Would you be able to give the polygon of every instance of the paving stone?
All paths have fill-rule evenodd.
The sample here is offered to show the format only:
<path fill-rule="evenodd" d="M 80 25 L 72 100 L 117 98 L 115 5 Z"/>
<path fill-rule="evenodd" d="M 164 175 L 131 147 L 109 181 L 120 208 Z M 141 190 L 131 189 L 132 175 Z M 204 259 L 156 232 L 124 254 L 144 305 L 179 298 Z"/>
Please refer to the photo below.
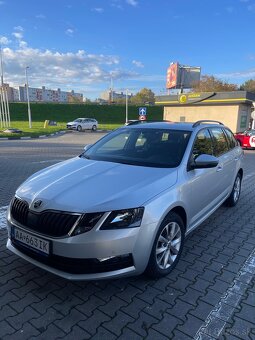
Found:
<path fill-rule="evenodd" d="M 221 294 L 215 291 L 209 290 L 208 290 L 205 295 L 200 298 L 200 300 L 201 300 L 210 304 L 213 306 L 214 306 L 220 301 L 221 295 Z"/>
<path fill-rule="evenodd" d="M 201 300 L 198 300 L 198 303 L 196 307 L 189 311 L 189 315 L 190 314 L 198 318 L 203 321 L 205 321 L 205 320 L 212 310 L 213 309 L 212 305 L 209 304 Z"/>
<path fill-rule="evenodd" d="M 163 293 L 159 290 L 152 287 L 148 286 L 146 290 L 143 293 L 136 295 L 136 298 L 138 298 L 144 301 L 148 304 L 152 304 L 153 303 L 155 298 L 160 294 L 162 294 Z"/>
<path fill-rule="evenodd" d="M 182 277 L 178 277 L 180 278 L 178 279 L 173 283 L 169 284 L 168 289 L 172 289 L 171 288 L 181 291 L 183 293 L 185 293 L 187 289 L 191 284 L 192 286 L 192 282 L 191 281 L 186 279 Z"/>
<path fill-rule="evenodd" d="M 253 306 L 255 306 L 255 292 L 249 291 L 247 291 L 247 298 L 243 301 L 247 304 Z"/>
<path fill-rule="evenodd" d="M 205 293 L 207 289 L 211 284 L 212 283 L 208 281 L 201 278 L 196 278 L 195 282 L 194 282 L 189 286 L 193 289 L 196 290 L 205 294 Z"/>
<path fill-rule="evenodd" d="M 155 299 L 155 303 L 154 301 L 153 305 L 147 305 L 143 310 L 143 311 L 152 316 L 158 318 L 156 319 L 161 320 L 163 316 L 163 315 L 166 311 L 168 309 L 172 307 L 172 305 L 163 301 L 159 299 Z"/>
<path fill-rule="evenodd" d="M 105 322 L 103 323 L 103 327 L 107 329 L 111 332 L 120 337 L 122 328 L 123 328 L 129 324 L 129 323 L 134 322 L 134 318 L 133 318 L 125 313 L 121 312 L 123 311 L 118 311 L 115 317 L 110 320 L 111 321 Z"/>
<path fill-rule="evenodd" d="M 202 293 L 198 291 L 191 288 L 188 288 L 185 294 L 181 296 L 180 297 L 181 300 L 190 304 L 194 306 L 198 305 L 197 304 L 198 299 L 203 295 Z"/>
<path fill-rule="evenodd" d="M 72 328 L 72 331 L 63 337 L 62 338 L 62 339 L 69 340 L 78 340 L 91 339 L 91 335 L 83 329 L 76 325 Z M 58 339 L 60 339 L 59 337 Z"/>
<path fill-rule="evenodd" d="M 4 337 L 4 340 L 13 340 L 13 339 L 17 340 L 21 339 L 20 340 L 30 339 L 32 336 L 36 336 L 40 335 L 40 332 L 28 322 L 26 323 L 25 323 L 21 329 L 15 332 L 15 333 Z"/>
<path fill-rule="evenodd" d="M 1 310 L 0 317 L 0 321 L 2 321 L 6 319 L 7 317 L 12 316 L 18 315 L 17 311 L 12 308 L 8 305 L 4 305 Z"/>
<path fill-rule="evenodd" d="M 106 304 L 106 302 L 100 299 L 93 295 L 92 295 L 88 301 L 85 302 L 87 303 L 80 304 L 75 307 L 77 310 L 86 315 L 89 317 L 93 314 L 94 310 L 98 308 L 100 306 L 102 306 Z"/>
<path fill-rule="evenodd" d="M 184 294 L 179 291 L 174 289 L 175 288 L 169 287 L 168 288 L 166 292 L 162 294 L 157 296 L 157 298 L 162 300 L 171 305 L 173 305 L 175 302 L 176 298 L 181 296 L 182 295 Z"/>
<path fill-rule="evenodd" d="M 111 284 L 109 285 L 108 285 L 106 289 L 98 291 L 94 293 L 95 295 L 96 296 L 103 300 L 108 301 L 114 296 L 120 292 L 122 291 L 117 287 Z"/>
<path fill-rule="evenodd" d="M 136 333 L 130 329 L 125 327 L 122 331 L 122 333 L 120 337 L 118 337 L 118 340 L 142 340 L 145 338 L 141 336 Z"/>
<path fill-rule="evenodd" d="M 9 303 L 11 304 L 9 305 L 19 313 L 21 313 L 25 308 L 29 306 L 35 302 L 41 301 L 40 300 L 38 297 L 31 293 L 29 293 L 22 298 L 17 301 Z"/>
<path fill-rule="evenodd" d="M 65 333 L 69 333 L 71 330 L 73 326 L 74 326 L 81 321 L 87 319 L 87 316 L 75 309 L 72 309 L 69 314 L 61 319 L 54 322 L 54 323 L 58 328 L 62 329 Z"/>
<path fill-rule="evenodd" d="M 34 340 L 38 340 L 55 339 L 61 338 L 67 335 L 61 330 L 53 324 L 50 324 L 48 328 L 39 335 L 35 336 L 37 337 L 32 337 L 29 339 Z"/>
<path fill-rule="evenodd" d="M 93 340 L 105 340 L 103 339 L 110 340 L 114 340 L 118 338 L 119 340 L 119 337 L 118 337 L 103 327 L 101 326 L 97 328 L 97 331 L 95 335 L 93 335 Z M 129 339 L 128 337 L 125 339 Z"/>
<path fill-rule="evenodd" d="M 28 306 L 20 313 L 14 316 L 7 317 L 6 320 L 11 326 L 17 330 L 18 330 L 28 321 L 29 321 L 34 318 L 37 318 L 41 315 L 35 311 L 35 310 Z"/>
<path fill-rule="evenodd" d="M 16 329 L 15 329 L 8 324 L 5 320 L 1 321 L 0 322 L 0 339 L 3 339 L 4 337 L 4 336 L 15 333 L 16 331 Z"/>
<path fill-rule="evenodd" d="M 186 340 L 193 339 L 193 337 L 191 337 L 188 335 L 179 331 L 180 330 L 176 329 L 172 332 L 174 333 L 173 339 L 180 340 Z"/>
<path fill-rule="evenodd" d="M 47 295 L 49 296 L 45 299 L 47 302 L 48 303 L 44 306 L 51 305 L 50 304 L 52 300 L 52 307 L 64 315 L 68 315 L 72 309 L 81 305 L 85 303 L 80 299 L 77 297 L 73 295 L 67 295 L 66 299 L 64 301 L 58 302 L 54 304 L 55 299 L 56 298 L 57 300 L 58 298 L 53 292 L 52 296 L 53 297 L 49 299 L 47 298 L 51 295 Z M 43 302 L 41 307 L 40 305 L 39 309 L 44 307 Z M 55 296 L 55 298 L 54 298 L 53 296 Z"/>
<path fill-rule="evenodd" d="M 185 321 L 187 313 L 194 308 L 191 304 L 185 302 L 179 299 L 177 299 L 176 302 L 172 308 L 167 309 L 167 313 L 171 314 L 171 315 L 180 319 L 184 321 Z"/>
<path fill-rule="evenodd" d="M 237 313 L 236 312 L 236 316 L 242 319 L 252 323 L 255 324 L 255 306 L 251 306 L 243 303 L 242 306 L 241 310 Z"/>
<path fill-rule="evenodd" d="M 140 312 L 150 305 L 144 301 L 139 299 L 135 297 L 132 302 L 125 307 L 121 308 L 121 310 L 130 316 L 134 318 L 136 318 L 138 317 Z"/>
<path fill-rule="evenodd" d="M 3 295 L 0 299 L 0 312 L 1 314 L 1 309 L 7 304 L 11 304 L 9 303 L 14 302 L 20 299 L 19 298 L 19 297 L 11 292 L 7 292 L 7 293 Z"/>
<path fill-rule="evenodd" d="M 100 310 L 106 314 L 107 315 L 111 317 L 113 317 L 118 310 L 122 307 L 127 306 L 127 302 L 124 301 L 114 296 L 113 296 L 110 301 L 105 304 L 106 305 L 100 306 L 99 305 L 99 310 Z"/>
<path fill-rule="evenodd" d="M 129 303 L 131 302 L 136 295 L 142 292 L 142 290 L 138 288 L 131 285 L 128 285 L 124 290 L 119 293 L 116 294 L 116 296 L 125 301 Z"/>
<path fill-rule="evenodd" d="M 8 292 L 15 288 L 21 287 L 20 286 L 20 284 L 19 284 L 13 280 L 8 281 L 6 284 L 3 285 L 0 285 L 0 297 L 1 297 L 7 293 Z"/>
<path fill-rule="evenodd" d="M 27 294 L 34 292 L 33 291 L 38 289 L 39 287 L 35 282 L 31 281 L 27 282 L 26 283 L 26 284 L 17 288 L 12 289 L 12 292 L 17 295 L 20 299 L 24 298 Z"/>
<path fill-rule="evenodd" d="M 213 282 L 213 284 L 209 286 L 209 290 L 210 289 L 222 294 L 227 291 L 228 287 L 229 289 L 230 287 L 229 283 L 225 282 L 221 280 L 216 279 L 214 284 Z"/>
<path fill-rule="evenodd" d="M 46 298 L 38 302 L 31 304 L 31 307 L 35 309 L 37 311 L 42 314 L 46 312 L 48 308 L 49 308 L 55 304 L 61 302 L 61 300 L 53 294 L 49 294 Z"/>
<path fill-rule="evenodd" d="M 163 292 L 165 292 L 166 291 L 168 286 L 169 286 L 169 284 L 173 283 L 173 280 L 171 279 L 171 275 L 169 276 L 160 278 L 160 280 L 156 280 L 155 283 L 152 284 L 152 288 L 153 287 Z"/>
<path fill-rule="evenodd" d="M 166 336 L 165 336 L 161 333 L 160 333 L 157 331 L 153 329 L 149 329 L 148 334 L 145 339 L 148 340 L 167 340 L 171 339 L 170 337 Z"/>
<path fill-rule="evenodd" d="M 242 339 L 251 339 L 252 337 L 252 331 L 255 330 L 255 325 L 253 322 L 252 324 L 244 320 L 237 317 L 235 317 L 234 320 L 234 325 L 233 325 L 230 327 L 226 327 L 226 328 L 223 333 L 228 339 L 229 334 L 230 335 L 235 336 Z M 254 339 L 255 337 L 255 336 L 253 337 Z"/>
<path fill-rule="evenodd" d="M 153 329 L 159 332 L 170 339 L 174 338 L 173 337 L 173 332 L 176 327 L 183 322 L 171 315 L 167 313 L 164 313 L 163 318 L 158 324 L 152 326 Z"/>
<path fill-rule="evenodd" d="M 216 277 L 220 274 L 207 268 L 206 269 L 202 274 L 201 272 L 198 276 L 198 278 L 200 278 L 206 280 L 212 283 L 214 283 L 216 278 Z"/>
<path fill-rule="evenodd" d="M 63 315 L 54 309 L 53 308 L 49 308 L 45 313 L 36 318 L 31 318 L 31 320 L 29 320 L 30 323 L 39 330 L 40 330 L 41 333 L 47 330 L 47 327 L 55 321 L 63 318 Z"/>
<path fill-rule="evenodd" d="M 141 336 L 146 337 L 148 333 L 148 331 L 151 327 L 154 324 L 158 323 L 158 320 L 155 318 L 143 312 L 141 312 L 135 322 L 131 323 L 129 323 L 127 327 L 129 328 Z"/>
<path fill-rule="evenodd" d="M 197 274 L 199 273 L 203 273 L 206 269 L 208 265 L 206 262 L 203 262 L 199 260 L 197 260 L 189 267 L 193 269 L 191 270 L 194 270 L 198 272 Z"/>
<path fill-rule="evenodd" d="M 95 310 L 93 314 L 84 321 L 80 321 L 78 324 L 79 326 L 88 332 L 92 335 L 93 335 L 96 333 L 97 329 L 100 325 L 106 321 L 112 320 L 110 318 L 110 317 L 98 310 Z"/>

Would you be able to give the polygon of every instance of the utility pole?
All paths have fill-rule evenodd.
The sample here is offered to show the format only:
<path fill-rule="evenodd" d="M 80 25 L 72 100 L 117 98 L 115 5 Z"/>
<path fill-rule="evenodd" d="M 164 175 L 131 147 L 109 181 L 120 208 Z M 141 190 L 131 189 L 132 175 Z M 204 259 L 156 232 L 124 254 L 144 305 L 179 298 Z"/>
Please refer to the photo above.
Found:
<path fill-rule="evenodd" d="M 32 128 L 31 114 L 30 105 L 29 97 L 28 82 L 28 78 L 27 71 L 29 67 L 28 65 L 25 69 L 26 83 L 27 100 L 28 108 L 28 114 L 29 124 L 29 128 Z"/>
<path fill-rule="evenodd" d="M 126 89 L 126 124 L 128 121 L 128 89 Z"/>
<path fill-rule="evenodd" d="M 7 88 L 5 88 L 4 83 L 3 72 L 4 74 L 3 67 L 3 58 L 1 44 L 0 46 L 0 59 L 1 73 L 1 77 L 0 96 L 0 114 L 1 118 L 0 119 L 0 123 L 1 127 L 10 127 L 10 115 L 9 110 L 8 97 Z"/>

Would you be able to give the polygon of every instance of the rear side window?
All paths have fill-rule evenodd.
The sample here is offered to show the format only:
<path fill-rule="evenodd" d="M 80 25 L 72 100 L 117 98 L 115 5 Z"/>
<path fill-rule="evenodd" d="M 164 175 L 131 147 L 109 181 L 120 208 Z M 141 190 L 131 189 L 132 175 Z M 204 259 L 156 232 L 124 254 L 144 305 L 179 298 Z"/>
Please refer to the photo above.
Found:
<path fill-rule="evenodd" d="M 229 143 L 230 149 L 236 148 L 235 147 L 237 144 L 233 134 L 230 130 L 226 129 L 224 129 L 225 132 L 227 136 Z"/>
<path fill-rule="evenodd" d="M 214 151 L 214 156 L 218 157 L 219 156 L 229 151 L 229 148 L 227 138 L 221 128 L 210 128 L 210 131 L 213 139 Z"/>
<path fill-rule="evenodd" d="M 206 129 L 199 131 L 196 137 L 196 139 L 193 148 L 193 157 L 194 159 L 198 156 L 202 154 L 214 155 L 213 154 L 213 146 L 211 137 L 208 130 Z"/>

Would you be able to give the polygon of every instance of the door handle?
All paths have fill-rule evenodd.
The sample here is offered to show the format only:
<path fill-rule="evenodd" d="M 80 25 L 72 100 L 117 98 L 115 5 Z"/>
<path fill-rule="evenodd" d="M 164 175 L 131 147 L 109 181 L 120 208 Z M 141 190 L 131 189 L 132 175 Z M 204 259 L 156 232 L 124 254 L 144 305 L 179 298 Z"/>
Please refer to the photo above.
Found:
<path fill-rule="evenodd" d="M 223 169 L 223 167 L 222 166 L 218 166 L 217 168 L 217 172 L 224 170 Z"/>

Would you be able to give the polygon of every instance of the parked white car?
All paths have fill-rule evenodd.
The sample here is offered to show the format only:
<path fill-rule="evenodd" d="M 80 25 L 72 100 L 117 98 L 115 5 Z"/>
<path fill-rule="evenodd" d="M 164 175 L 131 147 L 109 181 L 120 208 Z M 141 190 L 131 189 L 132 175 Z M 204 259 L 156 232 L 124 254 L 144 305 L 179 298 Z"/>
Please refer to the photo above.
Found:
<path fill-rule="evenodd" d="M 80 132 L 84 130 L 89 130 L 96 131 L 98 126 L 98 123 L 96 119 L 90 118 L 78 118 L 71 122 L 68 122 L 66 126 L 68 130 L 69 129 L 76 130 Z"/>

